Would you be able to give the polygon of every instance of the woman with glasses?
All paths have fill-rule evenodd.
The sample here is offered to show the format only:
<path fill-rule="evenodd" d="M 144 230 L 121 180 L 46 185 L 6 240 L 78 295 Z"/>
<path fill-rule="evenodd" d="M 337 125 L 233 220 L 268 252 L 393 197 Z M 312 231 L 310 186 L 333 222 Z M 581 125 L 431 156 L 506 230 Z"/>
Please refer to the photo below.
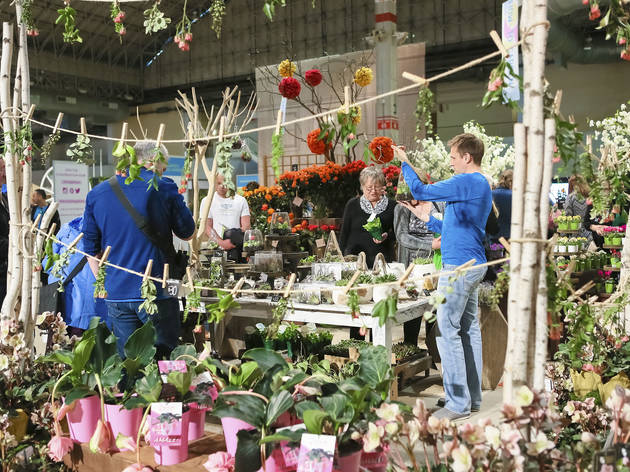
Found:
<path fill-rule="evenodd" d="M 344 212 L 340 238 L 340 246 L 344 255 L 365 253 L 368 267 L 372 267 L 375 257 L 379 252 L 383 254 L 387 262 L 394 261 L 395 236 L 394 231 L 394 214 L 396 202 L 388 199 L 385 192 L 386 182 L 384 174 L 380 168 L 371 166 L 362 170 L 359 176 L 362 195 L 351 199 L 346 205 Z M 369 218 L 380 218 L 383 233 L 380 239 L 373 238 L 363 226 L 367 223 Z M 359 335 L 359 328 L 350 328 L 350 336 L 355 339 L 363 338 Z"/>

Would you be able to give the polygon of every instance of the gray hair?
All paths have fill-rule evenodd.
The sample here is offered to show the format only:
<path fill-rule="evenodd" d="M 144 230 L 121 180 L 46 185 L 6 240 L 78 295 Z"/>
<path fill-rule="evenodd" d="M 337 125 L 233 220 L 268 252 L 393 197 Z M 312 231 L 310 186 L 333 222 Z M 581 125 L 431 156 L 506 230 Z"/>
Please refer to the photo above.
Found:
<path fill-rule="evenodd" d="M 386 186 L 386 180 L 384 175 L 381 169 L 373 166 L 369 166 L 362 170 L 359 177 L 360 183 L 362 187 L 366 184 L 368 180 L 374 180 L 376 184 L 382 186 Z"/>
<path fill-rule="evenodd" d="M 155 155 L 155 151 L 157 143 L 157 141 L 146 140 L 142 141 L 139 141 L 135 144 L 134 149 L 136 153 L 137 162 L 142 163 L 150 161 Z M 164 144 L 160 144 L 160 150 L 168 162 L 169 156 L 168 151 Z"/>

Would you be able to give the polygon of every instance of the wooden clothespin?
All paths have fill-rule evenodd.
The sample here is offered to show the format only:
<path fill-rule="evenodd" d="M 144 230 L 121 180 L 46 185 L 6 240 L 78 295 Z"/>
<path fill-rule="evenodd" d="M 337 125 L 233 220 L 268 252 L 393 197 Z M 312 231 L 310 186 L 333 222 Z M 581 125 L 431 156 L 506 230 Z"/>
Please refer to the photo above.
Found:
<path fill-rule="evenodd" d="M 29 110 L 25 119 L 25 123 L 26 122 L 30 121 L 34 113 L 36 105 L 35 104 L 31 104 Z"/>
<path fill-rule="evenodd" d="M 143 278 L 143 282 L 144 282 L 150 277 L 153 263 L 153 259 L 149 259 L 147 266 L 145 270 Z"/>
<path fill-rule="evenodd" d="M 343 110 L 344 114 L 349 114 L 350 110 L 350 86 L 346 85 L 344 88 L 344 103 Z"/>
<path fill-rule="evenodd" d="M 188 278 L 188 284 L 191 291 L 194 291 L 194 289 L 192 273 L 190 266 L 189 265 L 186 269 L 186 274 Z"/>
<path fill-rule="evenodd" d="M 277 115 L 276 127 L 275 128 L 274 134 L 277 135 L 280 133 L 280 128 L 282 120 L 282 109 L 279 109 Z"/>
<path fill-rule="evenodd" d="M 290 294 L 291 289 L 296 279 L 296 274 L 294 273 L 293 272 L 290 276 L 288 283 L 284 291 L 283 296 L 284 298 L 288 298 L 288 297 Z"/>
<path fill-rule="evenodd" d="M 575 119 L 573 115 L 571 115 L 573 114 L 569 115 L 569 121 L 571 124 L 575 124 Z"/>
<path fill-rule="evenodd" d="M 342 291 L 343 296 L 344 294 L 345 296 L 352 287 L 358 278 L 361 273 L 361 270 L 356 270 L 355 272 L 347 284 Z"/>
<path fill-rule="evenodd" d="M 456 273 L 458 272 L 466 269 L 469 267 L 473 266 L 476 261 L 474 258 L 452 270 Z"/>
<path fill-rule="evenodd" d="M 562 99 L 562 95 L 563 93 L 561 89 L 558 89 L 556 93 L 554 98 L 553 107 L 553 111 L 555 115 L 558 115 L 560 111 L 560 107 Z"/>
<path fill-rule="evenodd" d="M 61 112 L 59 112 L 53 129 L 52 134 L 56 134 L 58 130 L 61 125 L 64 114 Z"/>
<path fill-rule="evenodd" d="M 586 138 L 586 143 L 589 154 L 592 154 L 593 152 L 592 135 L 587 135 Z"/>
<path fill-rule="evenodd" d="M 512 252 L 511 251 L 511 247 L 510 244 L 506 239 L 506 238 L 502 236 L 502 237 L 499 238 L 499 241 L 503 246 L 508 253 Z"/>
<path fill-rule="evenodd" d="M 120 145 L 123 147 L 127 138 L 128 128 L 128 123 L 126 122 L 124 122 L 122 126 L 121 136 L 120 141 Z"/>
<path fill-rule="evenodd" d="M 424 78 L 416 75 L 405 71 L 405 72 L 402 73 L 402 77 L 413 82 L 415 82 L 421 85 L 424 85 L 428 81 Z"/>
<path fill-rule="evenodd" d="M 86 121 L 84 117 L 81 117 L 80 120 L 81 135 L 87 136 L 87 130 Z"/>
<path fill-rule="evenodd" d="M 76 245 L 81 240 L 84 235 L 84 233 L 80 233 L 69 245 L 67 250 L 69 251 L 73 249 Z"/>
<path fill-rule="evenodd" d="M 490 36 L 501 53 L 502 57 L 505 58 L 509 56 L 509 54 L 496 30 L 493 30 L 489 32 Z"/>
<path fill-rule="evenodd" d="M 167 284 L 167 280 L 169 275 L 169 264 L 167 263 L 165 263 L 163 269 L 162 288 L 166 288 Z"/>
<path fill-rule="evenodd" d="M 219 142 L 221 142 L 223 141 L 223 137 L 225 130 L 225 116 L 222 116 L 220 120 L 219 131 Z"/>
<path fill-rule="evenodd" d="M 399 287 L 403 287 L 408 277 L 409 277 L 415 266 L 416 265 L 412 262 L 408 267 L 399 281 Z"/>
<path fill-rule="evenodd" d="M 46 236 L 46 240 L 47 240 L 52 237 L 56 228 L 56 223 L 52 223 Z"/>
<path fill-rule="evenodd" d="M 232 288 L 231 295 L 234 297 L 236 297 L 238 293 L 241 289 L 245 281 L 245 277 L 241 277 L 241 278 L 237 283 L 233 289 Z"/>
<path fill-rule="evenodd" d="M 40 214 L 37 215 L 37 217 L 31 225 L 30 232 L 34 232 L 36 227 L 39 228 L 39 224 L 41 220 L 42 216 L 41 212 Z"/>
<path fill-rule="evenodd" d="M 99 268 L 103 266 L 107 260 L 111 250 L 111 246 L 107 246 L 100 260 L 99 261 Z"/>
<path fill-rule="evenodd" d="M 159 126 L 159 128 L 156 143 L 156 148 L 159 148 L 161 144 L 164 135 L 165 129 L 165 124 L 163 123 L 162 122 Z"/>

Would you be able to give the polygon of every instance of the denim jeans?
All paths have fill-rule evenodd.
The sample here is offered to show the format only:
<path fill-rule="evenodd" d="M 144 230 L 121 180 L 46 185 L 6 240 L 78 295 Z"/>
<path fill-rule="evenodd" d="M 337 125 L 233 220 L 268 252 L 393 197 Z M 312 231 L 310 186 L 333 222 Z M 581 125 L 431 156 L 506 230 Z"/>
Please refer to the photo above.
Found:
<path fill-rule="evenodd" d="M 486 272 L 486 267 L 466 271 L 452 282 L 449 281 L 450 275 L 441 276 L 438 283 L 438 291 L 446 297 L 446 301 L 437 309 L 437 320 L 439 331 L 436 341 L 441 358 L 446 402 L 445 407 L 451 411 L 464 414 L 470 412 L 471 406 L 480 407 L 481 403 L 482 345 L 480 327 L 478 319 L 478 287 Z M 455 269 L 456 265 L 445 265 L 443 270 L 448 271 Z M 446 289 L 452 286 L 452 290 Z"/>
<path fill-rule="evenodd" d="M 150 319 L 153 323 L 157 334 L 156 345 L 156 358 L 161 359 L 169 356 L 171 351 L 177 346 L 181 328 L 179 309 L 179 302 L 175 297 L 156 300 L 158 311 L 155 315 L 148 315 L 144 309 L 138 310 L 142 302 L 138 301 L 121 302 L 111 301 L 106 301 L 109 318 L 112 324 L 114 334 L 117 338 L 117 347 L 120 355 L 124 360 L 124 345 L 131 334 Z"/>

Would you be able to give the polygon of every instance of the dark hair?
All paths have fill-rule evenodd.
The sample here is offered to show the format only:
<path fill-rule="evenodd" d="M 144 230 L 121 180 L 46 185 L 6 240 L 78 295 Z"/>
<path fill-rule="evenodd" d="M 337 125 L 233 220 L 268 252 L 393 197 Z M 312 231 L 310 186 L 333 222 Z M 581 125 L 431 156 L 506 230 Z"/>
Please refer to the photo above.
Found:
<path fill-rule="evenodd" d="M 471 155 L 475 164 L 480 166 L 484 153 L 484 145 L 482 141 L 474 135 L 470 133 L 463 133 L 454 137 L 447 143 L 450 148 L 455 148 L 458 153 L 463 154 L 467 153 Z"/>
<path fill-rule="evenodd" d="M 512 189 L 513 179 L 513 171 L 512 169 L 508 169 L 504 171 L 503 171 L 499 177 L 498 186 L 501 187 L 508 189 Z"/>
<path fill-rule="evenodd" d="M 44 189 L 39 188 L 34 191 L 37 193 L 45 200 L 47 199 L 47 195 Z"/>

